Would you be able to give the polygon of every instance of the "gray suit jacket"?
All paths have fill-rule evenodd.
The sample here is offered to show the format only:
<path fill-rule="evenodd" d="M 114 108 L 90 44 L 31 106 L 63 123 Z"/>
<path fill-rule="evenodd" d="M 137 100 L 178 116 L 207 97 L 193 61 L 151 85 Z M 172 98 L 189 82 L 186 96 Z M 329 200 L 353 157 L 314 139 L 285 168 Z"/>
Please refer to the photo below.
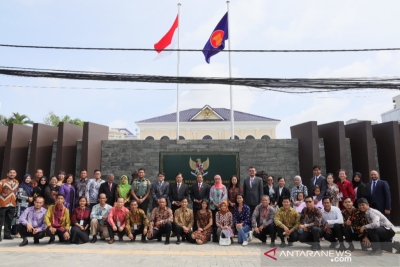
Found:
<path fill-rule="evenodd" d="M 261 203 L 261 201 L 263 194 L 263 182 L 261 178 L 259 177 L 255 177 L 251 188 L 250 185 L 250 177 L 246 177 L 244 180 L 243 187 L 244 201 L 246 205 L 252 206 L 256 206 Z"/>
<path fill-rule="evenodd" d="M 152 184 L 151 193 L 153 201 L 152 207 L 153 206 L 154 207 L 158 206 L 158 202 L 157 204 L 158 199 L 163 198 L 165 198 L 166 202 L 168 199 L 169 191 L 170 191 L 168 182 L 164 181 L 161 187 L 161 189 L 158 185 L 158 181 L 157 181 Z"/>

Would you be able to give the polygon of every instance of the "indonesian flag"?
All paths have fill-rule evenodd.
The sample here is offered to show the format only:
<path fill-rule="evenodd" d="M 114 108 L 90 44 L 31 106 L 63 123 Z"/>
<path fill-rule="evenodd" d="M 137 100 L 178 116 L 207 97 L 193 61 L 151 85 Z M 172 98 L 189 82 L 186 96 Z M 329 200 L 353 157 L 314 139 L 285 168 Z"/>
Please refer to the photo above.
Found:
<path fill-rule="evenodd" d="M 177 31 L 176 31 L 178 27 L 178 14 L 172 26 L 169 30 L 161 39 L 158 43 L 154 44 L 154 46 L 155 50 L 159 53 L 155 59 L 159 59 L 169 55 L 174 51 L 163 51 L 166 49 L 174 49 L 177 43 Z"/>

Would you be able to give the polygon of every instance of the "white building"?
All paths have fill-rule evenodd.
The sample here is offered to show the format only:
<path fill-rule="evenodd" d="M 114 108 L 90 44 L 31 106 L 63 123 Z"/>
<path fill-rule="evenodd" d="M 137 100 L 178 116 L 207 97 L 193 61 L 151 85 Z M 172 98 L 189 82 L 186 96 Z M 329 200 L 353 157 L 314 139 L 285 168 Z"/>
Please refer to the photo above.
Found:
<path fill-rule="evenodd" d="M 136 135 L 129 131 L 128 129 L 124 128 L 110 128 L 109 130 L 109 134 L 108 139 L 111 140 L 129 140 L 138 139 L 138 135 Z"/>
<path fill-rule="evenodd" d="M 399 121 L 400 123 L 400 95 L 393 97 L 394 109 L 393 109 L 382 114 L 381 113 L 382 122 L 395 121 Z"/>

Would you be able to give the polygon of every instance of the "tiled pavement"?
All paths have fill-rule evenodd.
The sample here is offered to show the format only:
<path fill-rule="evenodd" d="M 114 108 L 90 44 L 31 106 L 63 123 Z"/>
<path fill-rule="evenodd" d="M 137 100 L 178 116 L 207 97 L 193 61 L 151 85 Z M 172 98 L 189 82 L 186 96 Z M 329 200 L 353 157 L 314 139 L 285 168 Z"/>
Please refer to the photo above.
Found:
<path fill-rule="evenodd" d="M 146 244 L 137 241 L 133 243 L 127 241 L 126 236 L 123 242 L 116 242 L 111 245 L 104 241 L 99 241 L 95 244 L 85 244 L 81 245 L 61 244 L 56 243 L 52 245 L 47 244 L 48 238 L 42 239 L 40 245 L 33 245 L 33 240 L 29 237 L 29 246 L 19 248 L 20 238 L 0 241 L 0 266 L 55 266 L 59 267 L 68 266 L 108 266 L 112 267 L 133 266 L 153 267 L 170 266 L 178 267 L 183 266 L 242 266 L 246 267 L 259 266 L 390 266 L 400 266 L 400 254 L 385 253 L 381 256 L 368 256 L 366 252 L 361 251 L 358 243 L 354 242 L 357 250 L 346 257 L 341 257 L 334 251 L 328 249 L 329 242 L 321 242 L 323 250 L 312 255 L 308 245 L 297 243 L 292 247 L 283 249 L 279 248 L 280 240 L 276 243 L 278 247 L 275 252 L 272 251 L 268 254 L 277 259 L 275 260 L 263 254 L 271 249 L 268 245 L 263 245 L 257 240 L 253 240 L 246 248 L 236 243 L 230 246 L 224 247 L 214 243 L 208 243 L 202 246 L 187 243 L 175 244 L 175 238 L 171 238 L 171 245 L 150 241 Z M 400 235 L 396 235 L 396 239 L 400 241 Z M 348 262 L 333 262 L 335 260 Z"/>

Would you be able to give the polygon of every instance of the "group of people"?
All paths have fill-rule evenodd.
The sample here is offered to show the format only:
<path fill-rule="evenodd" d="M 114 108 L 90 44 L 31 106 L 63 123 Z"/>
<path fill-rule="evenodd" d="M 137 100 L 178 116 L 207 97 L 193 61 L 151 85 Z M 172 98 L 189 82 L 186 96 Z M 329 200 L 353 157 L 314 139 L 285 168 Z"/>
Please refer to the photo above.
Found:
<path fill-rule="evenodd" d="M 39 243 L 39 239 L 48 236 L 50 245 L 57 235 L 60 242 L 68 242 L 78 244 L 87 243 L 92 232 L 91 244 L 109 237 L 109 244 L 115 243 L 115 234 L 121 242 L 126 235 L 130 241 L 135 241 L 137 236 L 141 234 L 141 242 L 145 243 L 149 240 L 161 241 L 165 235 L 165 244 L 170 244 L 170 236 L 176 236 L 176 245 L 184 241 L 201 245 L 209 241 L 231 244 L 235 235 L 239 244 L 246 246 L 253 236 L 265 244 L 269 235 L 271 240 L 270 247 L 275 247 L 276 235 L 281 239 L 280 247 L 291 246 L 297 241 L 311 245 L 312 250 L 321 250 L 320 239 L 331 241 L 330 248 L 337 248 L 341 251 L 354 249 L 353 241 L 360 241 L 363 251 L 372 248 L 371 255 L 380 255 L 383 250 L 400 252 L 399 242 L 391 242 L 396 231 L 389 219 L 390 213 L 390 191 L 387 183 L 379 178 L 379 173 L 375 171 L 370 172 L 371 182 L 366 185 L 361 182 L 361 173 L 355 173 L 352 183 L 348 181 L 346 171 L 340 169 L 339 174 L 340 181 L 335 184 L 332 173 L 323 178 L 320 166 L 313 166 L 314 176 L 311 180 L 309 189 L 302 183 L 300 175 L 294 178 L 294 186 L 290 191 L 285 185 L 285 177 L 278 178 L 278 185 L 274 186 L 274 177 L 266 175 L 266 181 L 256 175 L 256 168 L 250 167 L 241 187 L 236 176 L 232 176 L 228 188 L 222 183 L 221 175 L 215 175 L 213 185 L 204 182 L 201 174 L 197 175 L 197 182 L 189 186 L 184 183 L 182 173 L 177 173 L 175 185 L 164 181 L 165 177 L 164 173 L 158 173 L 157 180 L 153 185 L 145 176 L 145 170 L 140 168 L 137 172 L 138 177 L 129 184 L 127 175 L 120 176 L 120 184 L 115 184 L 113 174 L 108 174 L 107 181 L 101 180 L 101 170 L 94 170 L 94 179 L 88 179 L 86 170 L 80 171 L 80 178 L 74 182 L 74 176 L 61 171 L 57 177 L 51 177 L 49 185 L 41 170 L 37 171 L 33 180 L 27 173 L 20 185 L 16 179 L 17 172 L 13 169 L 8 170 L 7 178 L 0 181 L 0 230 L 4 226 L 4 239 L 13 239 L 12 232 L 13 228 L 22 238 L 21 247 L 28 244 L 28 236 L 33 235 L 34 243 Z M 152 202 L 152 209 L 149 218 L 147 214 L 150 198 Z M 349 247 L 345 248 L 344 241 L 348 241 Z M 192 210 L 187 206 L 191 200 Z"/>

